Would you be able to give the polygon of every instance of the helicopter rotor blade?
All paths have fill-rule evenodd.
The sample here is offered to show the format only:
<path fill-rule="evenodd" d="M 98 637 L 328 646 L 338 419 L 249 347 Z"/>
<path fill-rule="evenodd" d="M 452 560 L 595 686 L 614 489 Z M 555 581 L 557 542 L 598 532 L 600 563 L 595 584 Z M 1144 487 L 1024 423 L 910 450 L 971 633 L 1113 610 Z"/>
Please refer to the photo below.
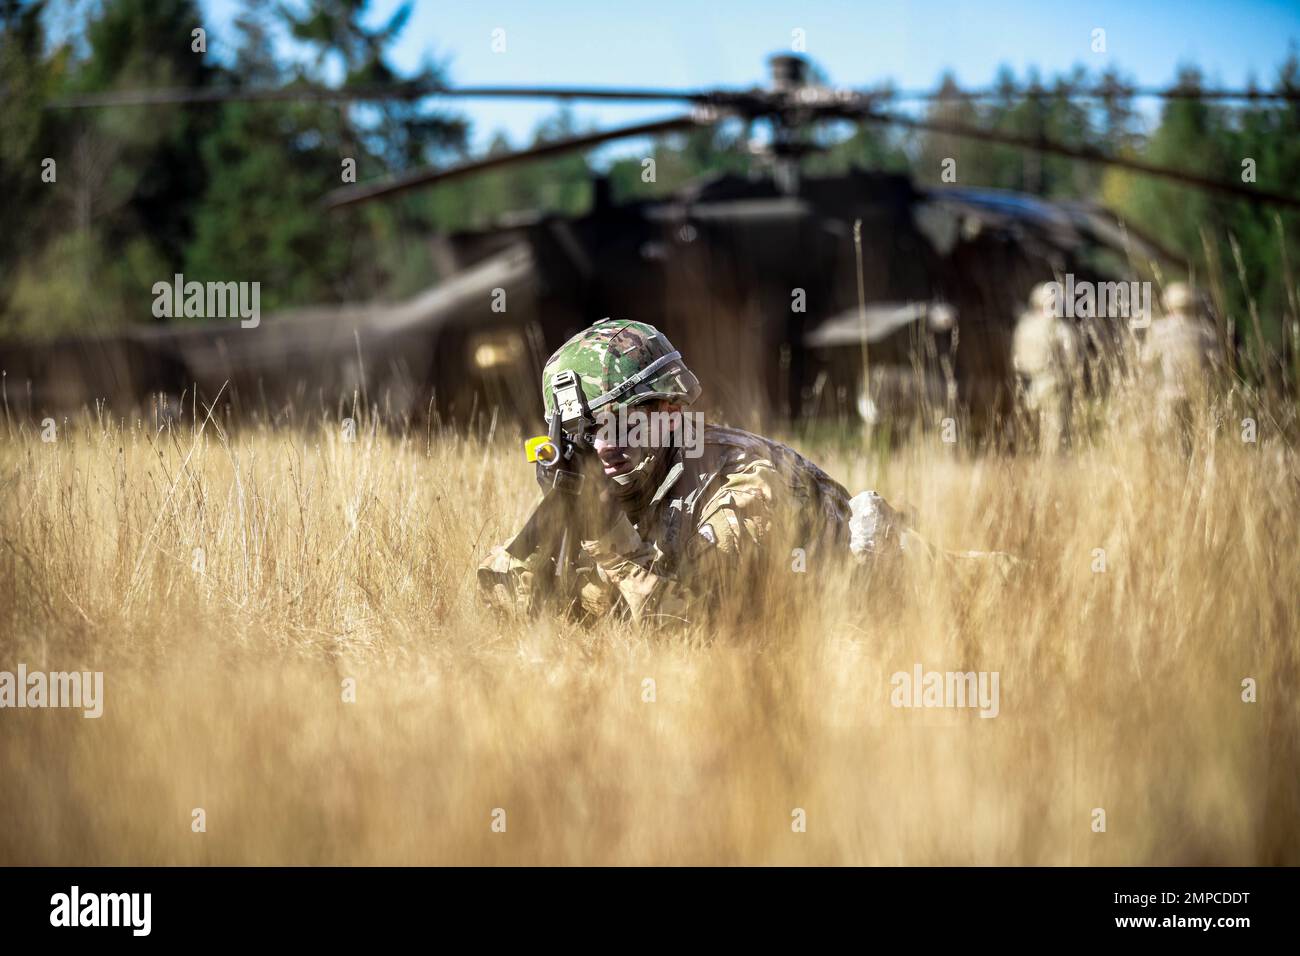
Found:
<path fill-rule="evenodd" d="M 1015 89 L 1005 92 L 992 89 L 963 90 L 955 89 L 919 91 L 902 91 L 891 94 L 892 99 L 905 102 L 946 100 L 980 101 L 1002 99 L 1020 100 L 1027 99 L 1051 99 L 1063 96 L 1067 99 L 1091 99 L 1100 100 L 1125 98 L 1138 99 L 1285 102 L 1300 102 L 1300 90 L 1265 91 L 1261 90 L 1203 89 L 1187 87 L 1158 88 L 1103 85 L 1066 91 L 1043 88 Z"/>
<path fill-rule="evenodd" d="M 332 88 L 309 85 L 299 85 L 275 88 L 178 88 L 112 91 L 63 98 L 46 105 L 50 109 L 76 109 L 184 104 L 189 105 L 208 105 L 232 102 L 330 102 L 400 100 L 417 100 L 428 96 L 428 85 L 414 80 L 408 83 Z"/>
<path fill-rule="evenodd" d="M 702 91 L 635 88 L 538 87 L 481 87 L 447 87 L 431 88 L 428 95 L 440 97 L 483 98 L 510 98 L 515 99 L 530 98 L 608 100 L 704 102 L 710 94 Z"/>
<path fill-rule="evenodd" d="M 69 109 L 183 104 L 190 105 L 206 105 L 230 102 L 359 102 L 391 100 L 412 101 L 433 97 L 630 101 L 656 102 L 671 101 L 706 103 L 712 94 L 700 91 L 569 87 L 446 87 L 417 80 L 403 83 L 335 88 L 306 85 L 271 88 L 180 88 L 112 91 L 69 97 L 50 103 L 48 108 Z"/>
<path fill-rule="evenodd" d="M 693 128 L 712 122 L 708 115 L 696 113 L 581 135 L 542 144 L 526 149 L 483 158 L 443 168 L 422 168 L 382 181 L 347 186 L 330 192 L 323 200 L 327 208 L 337 209 L 395 195 L 407 191 L 473 175 L 492 169 L 576 151 L 586 150 L 610 141 L 637 136 L 651 136 Z"/>
<path fill-rule="evenodd" d="M 685 89 L 545 86 L 446 86 L 426 78 L 378 85 L 332 88 L 302 83 L 280 88 L 179 88 L 88 93 L 61 99 L 46 108 L 81 108 L 175 104 L 207 104 L 240 101 L 349 101 L 416 100 L 427 97 L 680 102 L 735 109 L 743 113 L 760 113 L 793 105 L 788 102 L 780 103 L 766 89 Z M 1104 100 L 1113 98 L 1266 102 L 1300 102 L 1300 90 L 1290 88 L 1282 90 L 1199 88 L 1187 84 L 1169 87 L 1139 87 L 1111 79 L 1078 88 L 1053 89 L 1036 86 L 1003 90 L 984 88 L 964 91 L 954 87 L 925 90 L 897 91 L 888 87 L 860 92 L 808 86 L 802 92 L 830 102 L 801 103 L 812 106 L 815 112 L 831 112 L 855 100 L 931 101 L 948 99 L 970 101 L 1055 98 Z"/>
<path fill-rule="evenodd" d="M 861 114 L 864 121 L 898 126 L 1013 146 L 1038 152 L 1120 168 L 1150 176 L 1257 203 L 1268 203 L 1300 209 L 1300 198 L 1247 185 L 1213 179 L 1182 170 L 1109 154 L 1090 146 L 1070 147 L 1047 139 L 1019 136 L 943 120 L 921 120 L 893 113 L 868 112 Z"/>

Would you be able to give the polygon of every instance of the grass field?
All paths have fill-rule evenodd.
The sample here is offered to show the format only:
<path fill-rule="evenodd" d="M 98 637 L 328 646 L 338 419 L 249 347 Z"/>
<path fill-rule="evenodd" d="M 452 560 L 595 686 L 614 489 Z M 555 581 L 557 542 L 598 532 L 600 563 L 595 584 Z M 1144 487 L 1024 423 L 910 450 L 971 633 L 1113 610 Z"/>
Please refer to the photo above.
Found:
<path fill-rule="evenodd" d="M 586 631 L 567 621 L 497 621 L 476 604 L 474 564 L 522 519 L 536 489 L 512 436 L 480 439 L 362 427 L 351 443 L 331 424 L 295 429 L 122 423 L 86 415 L 59 424 L 55 442 L 11 418 L 0 439 L 0 669 L 104 671 L 104 716 L 90 720 L 71 710 L 0 710 L 0 864 L 274 864 L 379 863 L 1300 864 L 1300 466 L 1273 419 L 1261 415 L 1257 442 L 1241 441 L 1238 410 L 1201 422 L 1189 455 L 1151 433 L 1141 398 L 1116 400 L 1090 440 L 1066 456 L 976 454 L 921 433 L 890 454 L 801 445 L 853 492 L 869 487 L 914 510 L 919 531 L 945 548 L 1005 549 L 1026 560 L 1011 579 L 912 565 L 864 590 L 814 600 L 796 588 L 759 633 L 638 633 L 612 620 Z M 925 670 L 998 672 L 1000 713 L 892 707 L 891 674 Z M 1244 679 L 1256 681 L 1257 701 L 1242 701 Z M 206 832 L 193 831 L 194 809 L 203 809 Z"/>

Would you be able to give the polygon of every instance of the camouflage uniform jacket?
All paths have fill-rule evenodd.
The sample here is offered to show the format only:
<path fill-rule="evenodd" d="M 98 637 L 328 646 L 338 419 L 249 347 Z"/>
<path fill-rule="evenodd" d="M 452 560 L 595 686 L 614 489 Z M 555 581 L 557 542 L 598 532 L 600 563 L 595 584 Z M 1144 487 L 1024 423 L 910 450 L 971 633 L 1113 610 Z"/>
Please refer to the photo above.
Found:
<path fill-rule="evenodd" d="M 1166 400 L 1179 400 L 1188 398 L 1204 383 L 1205 373 L 1221 362 L 1221 351 L 1215 330 L 1209 322 L 1176 313 L 1152 320 L 1141 353 L 1142 366 L 1158 387 L 1158 398 Z"/>
<path fill-rule="evenodd" d="M 1069 384 L 1075 372 L 1079 354 L 1078 334 L 1075 328 L 1062 319 L 1036 311 L 1027 311 L 1021 315 L 1014 330 L 1012 354 L 1014 370 L 1027 381 L 1031 392 L 1058 389 Z"/>
<path fill-rule="evenodd" d="M 667 474 L 646 507 L 636 515 L 624 516 L 600 540 L 583 542 L 572 604 L 590 615 L 602 615 L 622 607 L 636 622 L 652 618 L 688 619 L 735 588 L 752 595 L 765 570 L 783 564 L 788 571 L 796 548 L 809 565 L 826 554 L 849 556 L 850 499 L 846 489 L 806 458 L 781 443 L 737 429 L 705 425 L 702 455 L 689 459 L 680 448 L 671 448 Z M 496 607 L 529 608 L 534 570 L 497 547 L 478 568 L 482 595 Z"/>

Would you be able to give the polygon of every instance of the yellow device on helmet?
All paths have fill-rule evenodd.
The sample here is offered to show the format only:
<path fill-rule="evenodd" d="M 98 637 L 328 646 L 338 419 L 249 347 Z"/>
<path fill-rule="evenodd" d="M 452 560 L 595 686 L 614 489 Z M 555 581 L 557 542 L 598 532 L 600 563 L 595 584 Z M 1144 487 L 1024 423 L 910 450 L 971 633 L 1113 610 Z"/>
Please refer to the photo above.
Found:
<path fill-rule="evenodd" d="M 559 453 L 554 443 L 548 435 L 542 435 L 525 440 L 525 446 L 526 460 L 531 463 L 538 462 L 546 464 L 556 460 Z"/>

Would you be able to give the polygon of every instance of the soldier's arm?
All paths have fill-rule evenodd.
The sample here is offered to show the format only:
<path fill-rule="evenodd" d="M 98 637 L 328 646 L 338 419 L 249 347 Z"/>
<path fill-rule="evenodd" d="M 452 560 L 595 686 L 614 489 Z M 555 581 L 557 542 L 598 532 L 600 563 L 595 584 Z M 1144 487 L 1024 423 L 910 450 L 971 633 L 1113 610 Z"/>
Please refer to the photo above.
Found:
<path fill-rule="evenodd" d="M 486 604 L 499 611 L 523 614 L 536 611 L 535 601 L 534 572 L 529 563 L 515 558 L 506 551 L 503 545 L 495 546 L 477 568 L 477 581 L 479 598 Z"/>
<path fill-rule="evenodd" d="M 696 619 L 730 595 L 755 584 L 779 505 L 790 493 L 769 462 L 755 459 L 722 480 L 717 490 L 702 504 L 680 565 L 673 574 L 666 571 L 656 545 L 643 540 L 625 515 L 620 515 L 613 528 L 596 540 L 581 543 L 586 559 L 575 578 L 574 600 L 587 613 L 598 616 L 623 607 L 637 623 L 681 622 Z M 498 547 L 478 569 L 482 595 L 494 606 L 531 612 L 537 574 L 546 572 L 512 558 Z"/>
<path fill-rule="evenodd" d="M 624 606 L 634 621 L 640 623 L 685 622 L 698 599 L 694 589 L 679 576 L 668 574 L 663 570 L 659 552 L 652 543 L 644 541 L 625 515 L 620 514 L 613 528 L 598 540 L 583 542 L 582 549 L 594 562 L 594 572 L 584 584 L 583 604 L 594 614 L 602 607 Z"/>
<path fill-rule="evenodd" d="M 663 623 L 669 621 L 696 620 L 718 607 L 729 596 L 743 597 L 742 589 L 758 584 L 766 540 L 774 524 L 775 504 L 790 493 L 769 462 L 755 459 L 722 480 L 717 490 L 702 504 L 678 568 L 671 574 L 664 572 L 658 551 L 652 543 L 643 541 L 625 518 L 601 540 L 583 545 L 596 561 L 600 579 L 615 590 L 635 621 Z"/>
<path fill-rule="evenodd" d="M 596 577 L 596 566 L 588 555 L 579 552 L 573 556 L 569 581 L 562 592 L 556 589 L 554 561 L 539 550 L 524 559 L 519 559 L 506 550 L 505 544 L 493 548 L 477 567 L 478 598 L 492 609 L 514 615 L 531 616 L 542 610 L 548 596 L 573 612 L 583 611 L 598 615 L 608 613 L 612 608 L 613 596 L 604 594 L 602 588 L 591 586 Z"/>

